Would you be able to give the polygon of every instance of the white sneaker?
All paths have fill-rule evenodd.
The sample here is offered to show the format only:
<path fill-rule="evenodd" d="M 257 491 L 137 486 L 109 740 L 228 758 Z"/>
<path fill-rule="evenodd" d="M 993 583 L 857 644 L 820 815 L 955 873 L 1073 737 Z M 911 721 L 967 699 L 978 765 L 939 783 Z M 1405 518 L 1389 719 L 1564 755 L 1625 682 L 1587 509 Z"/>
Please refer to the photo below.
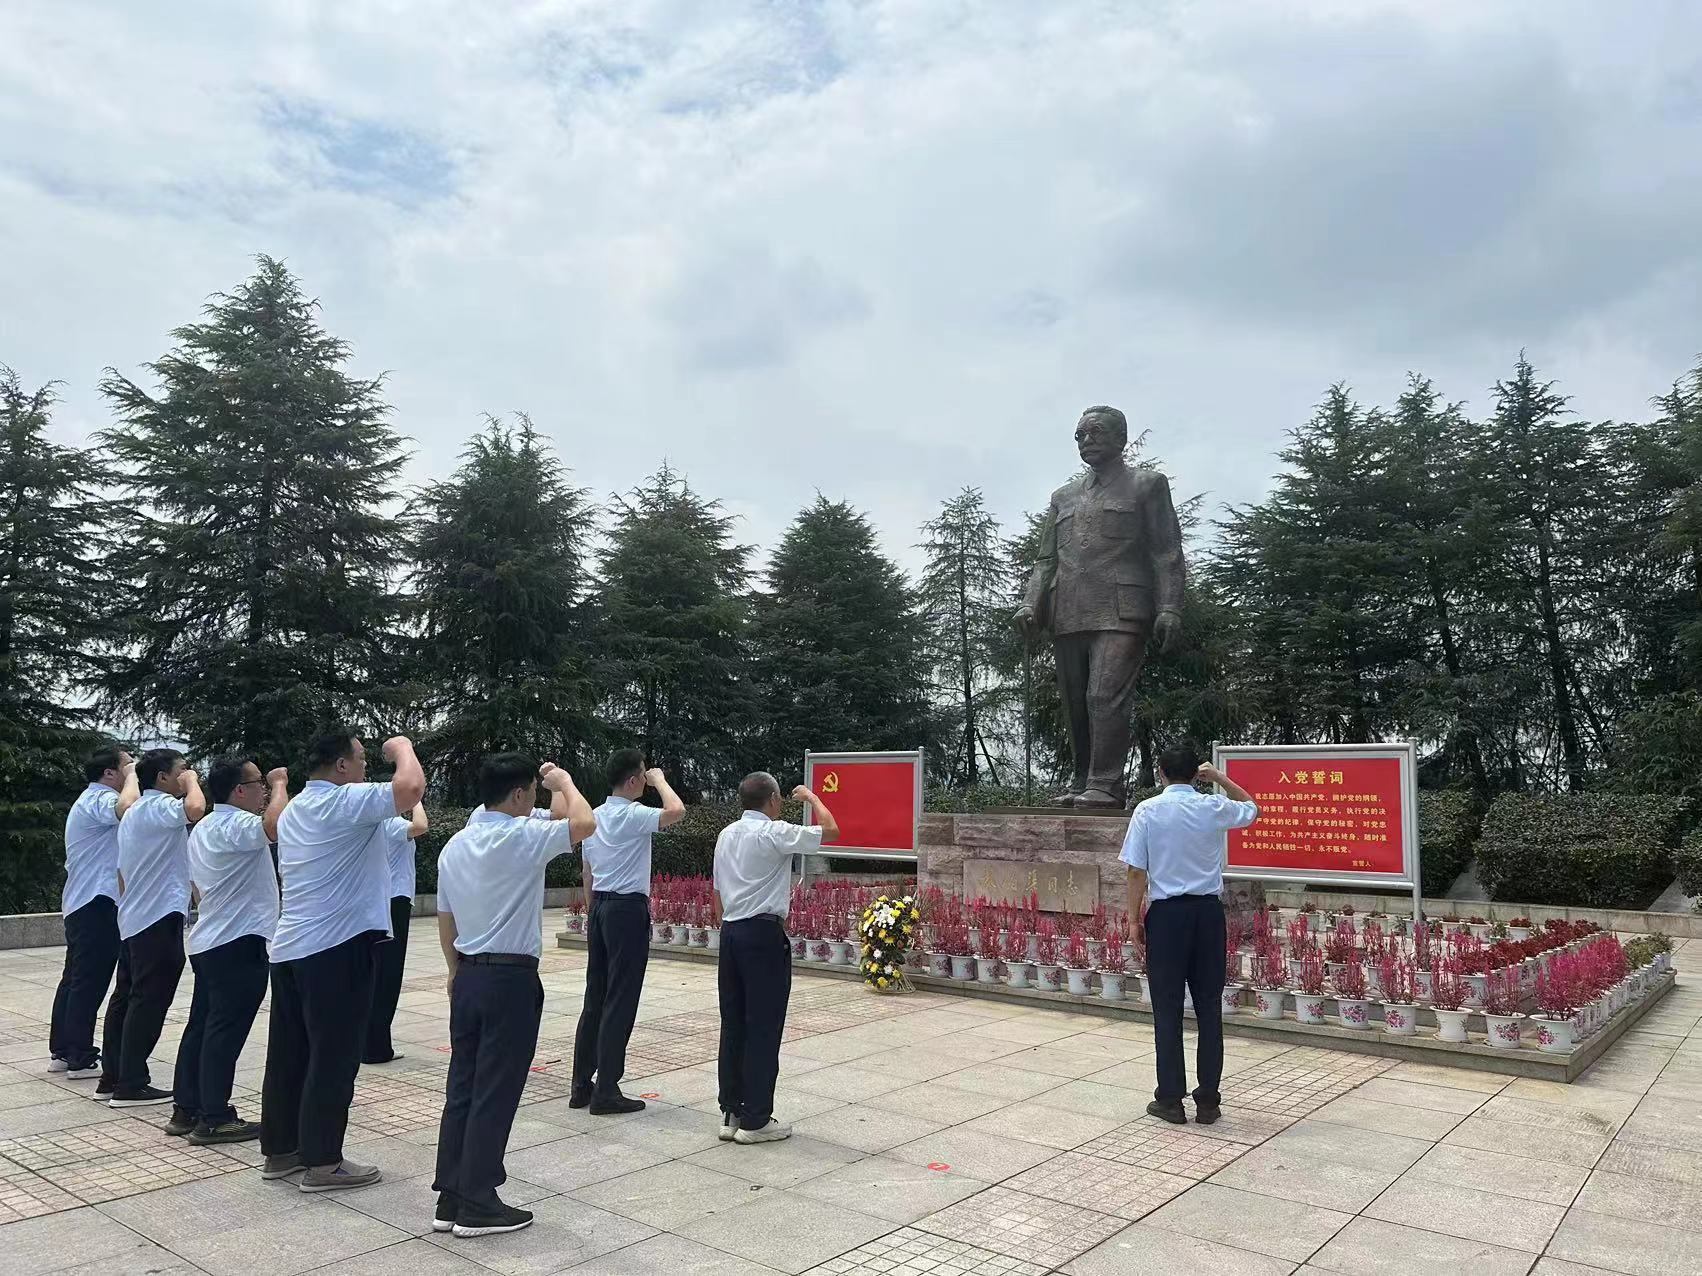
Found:
<path fill-rule="evenodd" d="M 790 1126 L 771 1118 L 764 1126 L 756 1130 L 737 1129 L 733 1137 L 737 1143 L 748 1145 L 785 1140 L 791 1136 L 792 1130 Z"/>
<path fill-rule="evenodd" d="M 719 1140 L 725 1142 L 734 1141 L 738 1130 L 737 1118 L 731 1113 L 723 1113 L 721 1125 L 718 1134 Z"/>
<path fill-rule="evenodd" d="M 51 1059 L 47 1071 L 51 1074 L 57 1074 L 66 1072 L 69 1066 L 66 1060 L 57 1057 Z"/>

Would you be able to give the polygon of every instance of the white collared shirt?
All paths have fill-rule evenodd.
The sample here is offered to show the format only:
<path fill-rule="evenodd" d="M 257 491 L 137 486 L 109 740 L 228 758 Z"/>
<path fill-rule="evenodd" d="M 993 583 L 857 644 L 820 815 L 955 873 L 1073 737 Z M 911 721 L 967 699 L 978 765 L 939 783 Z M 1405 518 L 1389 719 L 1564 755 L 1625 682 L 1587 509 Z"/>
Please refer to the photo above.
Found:
<path fill-rule="evenodd" d="M 189 837 L 190 875 L 200 896 L 197 921 L 187 937 L 186 952 L 196 956 L 250 934 L 271 941 L 279 913 L 279 888 L 261 817 L 229 804 L 215 804 L 211 812 L 195 825 Z"/>
<path fill-rule="evenodd" d="M 791 856 L 820 850 L 823 832 L 819 826 L 802 826 L 770 819 L 760 811 L 745 811 L 740 820 L 720 831 L 714 855 L 714 886 L 721 899 L 723 922 L 770 914 L 784 919 L 788 916 L 791 893 Z"/>
<path fill-rule="evenodd" d="M 1221 895 L 1227 850 L 1226 830 L 1250 826 L 1259 815 L 1256 803 L 1235 801 L 1221 794 L 1202 794 L 1187 784 L 1173 784 L 1138 805 L 1131 818 L 1120 856 L 1125 865 L 1147 871 L 1149 902 L 1185 895 Z"/>
<path fill-rule="evenodd" d="M 611 796 L 595 810 L 596 832 L 581 845 L 584 862 L 591 872 L 593 890 L 599 892 L 649 894 L 652 856 L 652 837 L 659 829 L 660 810 L 617 796 Z"/>
<path fill-rule="evenodd" d="M 306 958 L 365 932 L 376 931 L 390 936 L 390 876 L 387 847 L 380 825 L 398 817 L 391 783 L 337 783 L 311 779 L 280 816 L 278 838 L 282 897 L 280 914 L 271 950 L 273 964 Z"/>
<path fill-rule="evenodd" d="M 103 894 L 117 903 L 120 896 L 118 881 L 118 792 L 106 785 L 92 781 L 70 808 L 65 828 L 66 880 L 62 894 L 62 914 L 69 915 Z"/>
<path fill-rule="evenodd" d="M 488 811 L 482 806 L 473 811 L 464 827 L 449 838 L 438 858 L 437 912 L 453 916 L 457 933 L 453 946 L 462 954 L 493 953 L 540 956 L 545 867 L 551 859 L 572 851 L 571 821 L 551 819 L 548 809 L 533 809 L 529 818 Z"/>
<path fill-rule="evenodd" d="M 380 826 L 379 836 L 383 839 L 387 855 L 391 897 L 414 897 L 416 890 L 416 868 L 415 845 L 408 833 L 412 821 L 406 817 L 397 817 Z"/>
<path fill-rule="evenodd" d="M 190 879 L 188 855 L 188 825 L 182 799 L 152 788 L 144 794 L 128 809 L 118 826 L 118 868 L 124 882 L 117 913 L 120 938 L 127 940 L 173 912 L 187 916 L 190 899 Z"/>

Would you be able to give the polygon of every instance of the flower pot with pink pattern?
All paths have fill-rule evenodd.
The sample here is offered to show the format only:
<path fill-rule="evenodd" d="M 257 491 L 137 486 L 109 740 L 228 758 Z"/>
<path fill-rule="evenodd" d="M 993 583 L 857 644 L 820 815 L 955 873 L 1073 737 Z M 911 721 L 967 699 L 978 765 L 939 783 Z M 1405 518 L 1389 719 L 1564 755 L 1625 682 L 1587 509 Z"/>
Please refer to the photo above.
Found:
<path fill-rule="evenodd" d="M 688 933 L 688 946 L 693 948 L 706 949 L 708 945 L 708 928 L 703 926 L 691 926 Z"/>
<path fill-rule="evenodd" d="M 1466 1009 L 1451 1009 L 1437 1008 L 1435 1012 L 1439 1026 L 1438 1039 L 1444 1042 L 1462 1044 L 1468 1041 L 1466 1025 L 1471 1012 Z"/>
<path fill-rule="evenodd" d="M 1222 1013 L 1226 1015 L 1238 1014 L 1245 986 L 1237 981 L 1225 985 L 1222 993 L 1221 1004 Z"/>
<path fill-rule="evenodd" d="M 1433 972 L 1426 970 L 1415 970 L 1414 975 L 1415 995 L 1419 1002 L 1429 1001 L 1432 997 L 1433 983 Z"/>
<path fill-rule="evenodd" d="M 950 955 L 949 960 L 950 964 L 949 977 L 960 982 L 967 982 L 973 980 L 975 976 L 975 957 L 969 956 Z"/>
<path fill-rule="evenodd" d="M 1492 1047 L 1502 1049 L 1519 1049 L 1521 1042 L 1522 1031 L 1521 1024 L 1524 1016 L 1520 1014 L 1509 1015 L 1486 1015 L 1486 1036 L 1488 1044 Z"/>
<path fill-rule="evenodd" d="M 1409 1003 L 1392 1003 L 1384 1002 L 1383 1007 L 1383 1025 L 1385 1033 L 1394 1036 L 1413 1036 L 1416 1029 L 1416 1005 Z"/>
<path fill-rule="evenodd" d="M 1067 983 L 1067 990 L 1071 995 L 1085 997 L 1091 994 L 1091 986 L 1094 971 L 1090 968 L 1083 968 L 1065 967 L 1064 972 Z"/>
<path fill-rule="evenodd" d="M 808 948 L 809 960 L 827 964 L 831 959 L 832 953 L 832 941 L 824 938 L 814 938 L 809 941 Z"/>
<path fill-rule="evenodd" d="M 951 970 L 952 960 L 951 955 L 943 952 L 932 951 L 928 954 L 929 962 L 928 974 L 933 977 L 947 979 L 951 977 Z"/>
<path fill-rule="evenodd" d="M 831 940 L 830 964 L 841 966 L 850 966 L 858 964 L 858 945 L 848 940 Z"/>
<path fill-rule="evenodd" d="M 1573 1018 L 1555 1018 L 1545 1015 L 1536 1015 L 1531 1018 L 1536 1026 L 1536 1036 L 1540 1050 L 1551 1053 L 1567 1053 L 1574 1049 L 1576 1038 L 1575 1024 Z"/>
<path fill-rule="evenodd" d="M 1338 1021 L 1342 1027 L 1353 1029 L 1366 1029 L 1369 1023 L 1369 1001 L 1364 999 L 1345 998 L 1338 1000 Z"/>
<path fill-rule="evenodd" d="M 1295 992 L 1294 996 L 1297 1021 L 1306 1024 L 1326 1024 L 1325 1005 L 1327 999 L 1324 995 Z"/>
<path fill-rule="evenodd" d="M 1005 970 L 1005 982 L 1008 987 L 1014 989 L 1026 989 L 1030 987 L 1032 965 L 1025 961 L 1004 962 Z"/>
<path fill-rule="evenodd" d="M 1063 987 L 1062 967 L 1054 964 L 1035 963 L 1036 986 L 1045 991 L 1054 992 L 1061 991 Z"/>
<path fill-rule="evenodd" d="M 1127 977 L 1125 972 L 1101 970 L 1099 973 L 1100 983 L 1099 995 L 1102 1000 L 1117 1002 L 1125 1001 L 1126 993 L 1125 981 Z"/>
<path fill-rule="evenodd" d="M 570 912 L 565 915 L 565 931 L 571 935 L 583 935 L 585 928 L 585 915 L 581 913 Z"/>
<path fill-rule="evenodd" d="M 718 951 L 720 944 L 720 928 L 716 926 L 705 927 L 705 948 L 710 951 Z M 796 949 L 794 944 L 794 954 Z"/>
<path fill-rule="evenodd" d="M 1285 995 L 1282 990 L 1261 988 L 1254 988 L 1253 993 L 1253 1006 L 1258 1018 L 1269 1020 L 1277 1020 L 1283 1017 Z"/>
<path fill-rule="evenodd" d="M 991 986 L 999 984 L 1003 977 L 1003 963 L 995 959 L 983 955 L 976 959 L 976 980 L 978 984 Z"/>
<path fill-rule="evenodd" d="M 809 941 L 806 937 L 799 935 L 794 935 L 790 937 L 793 960 L 808 960 L 808 951 Z"/>

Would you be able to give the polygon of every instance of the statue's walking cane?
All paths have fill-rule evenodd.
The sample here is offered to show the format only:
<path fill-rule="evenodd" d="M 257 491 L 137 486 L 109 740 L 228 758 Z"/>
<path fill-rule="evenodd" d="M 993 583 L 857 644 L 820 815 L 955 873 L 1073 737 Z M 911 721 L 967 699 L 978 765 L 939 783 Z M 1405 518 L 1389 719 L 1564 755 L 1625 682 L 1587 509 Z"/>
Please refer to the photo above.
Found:
<path fill-rule="evenodd" d="M 1033 643 L 1031 635 L 1025 630 L 1023 635 L 1024 647 L 1024 745 L 1025 767 L 1024 806 L 1033 806 L 1032 781 L 1032 663 Z"/>

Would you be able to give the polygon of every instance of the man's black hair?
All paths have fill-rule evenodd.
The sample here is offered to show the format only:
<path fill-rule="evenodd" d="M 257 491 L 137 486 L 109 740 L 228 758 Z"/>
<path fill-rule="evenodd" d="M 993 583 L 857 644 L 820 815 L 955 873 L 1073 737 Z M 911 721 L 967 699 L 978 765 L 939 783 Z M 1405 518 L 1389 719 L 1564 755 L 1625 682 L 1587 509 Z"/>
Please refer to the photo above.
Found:
<path fill-rule="evenodd" d="M 235 787 L 242 783 L 245 767 L 250 764 L 258 765 L 252 757 L 229 756 L 218 759 L 212 766 L 208 778 L 208 791 L 214 803 L 228 803 Z"/>
<path fill-rule="evenodd" d="M 771 774 L 764 772 L 755 772 L 746 776 L 739 786 L 739 798 L 742 810 L 761 810 L 772 797 L 780 795 L 779 784 Z"/>
<path fill-rule="evenodd" d="M 137 779 L 139 788 L 143 793 L 154 788 L 159 778 L 170 773 L 177 762 L 184 760 L 185 755 L 178 750 L 167 748 L 159 748 L 146 751 L 137 763 Z"/>
<path fill-rule="evenodd" d="M 1203 761 L 1199 748 L 1191 741 L 1184 741 L 1164 749 L 1159 755 L 1158 764 L 1165 778 L 1169 783 L 1184 784 L 1191 783 Z"/>
<path fill-rule="evenodd" d="M 310 774 L 331 768 L 340 760 L 352 757 L 354 752 L 354 742 L 357 734 L 352 728 L 337 726 L 315 737 L 308 746 L 305 763 Z"/>
<path fill-rule="evenodd" d="M 120 750 L 113 748 L 104 748 L 93 753 L 85 763 L 84 772 L 86 780 L 91 783 L 99 781 L 108 770 L 118 770 L 121 764 Z"/>
<path fill-rule="evenodd" d="M 537 779 L 538 765 L 530 756 L 517 752 L 506 752 L 485 757 L 481 765 L 478 780 L 479 800 L 488 808 L 506 803 L 515 790 L 526 787 Z"/>
<path fill-rule="evenodd" d="M 645 754 L 640 748 L 624 748 L 613 751 L 606 764 L 606 778 L 611 791 L 617 789 L 635 776 L 640 775 L 645 771 Z"/>

